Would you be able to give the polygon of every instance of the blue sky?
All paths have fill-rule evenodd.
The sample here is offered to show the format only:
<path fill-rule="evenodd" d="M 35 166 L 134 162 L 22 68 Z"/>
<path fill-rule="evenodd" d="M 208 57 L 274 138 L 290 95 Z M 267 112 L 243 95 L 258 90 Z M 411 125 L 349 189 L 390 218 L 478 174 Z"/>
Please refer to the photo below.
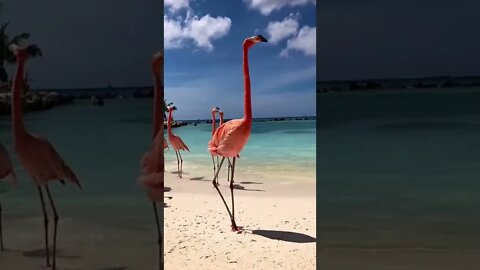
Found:
<path fill-rule="evenodd" d="M 224 111 L 227 118 L 240 118 L 243 114 L 242 42 L 245 38 L 259 33 L 267 38 L 270 42 L 258 44 L 251 48 L 249 54 L 252 91 L 253 117 L 315 115 L 316 41 L 316 2 L 311 0 L 242 0 L 230 1 L 210 0 L 165 0 L 164 32 L 165 60 L 165 97 L 170 101 L 174 102 L 178 109 L 175 113 L 175 119 L 184 119 L 209 118 L 211 108 L 217 106 Z"/>

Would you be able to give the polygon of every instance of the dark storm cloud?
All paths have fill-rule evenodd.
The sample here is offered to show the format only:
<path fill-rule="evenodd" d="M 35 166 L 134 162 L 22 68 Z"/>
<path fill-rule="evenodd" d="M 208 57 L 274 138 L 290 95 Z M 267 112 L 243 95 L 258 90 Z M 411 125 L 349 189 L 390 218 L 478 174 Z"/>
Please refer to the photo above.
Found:
<path fill-rule="evenodd" d="M 145 0 L 141 1 L 129 0 L 52 0 L 48 1 L 28 0 L 13 0 L 4 2 L 3 10 L 0 19 L 4 21 L 11 21 L 8 33 L 30 32 L 31 40 L 40 45 L 44 52 L 44 58 L 32 60 L 29 69 L 30 76 L 33 80 L 32 84 L 37 87 L 75 87 L 106 86 L 109 82 L 116 86 L 141 85 L 151 84 L 149 65 L 152 54 L 163 46 L 163 2 L 158 0 Z"/>
<path fill-rule="evenodd" d="M 442 75 L 480 75 L 480 37 L 478 33 L 480 1 L 466 0 L 455 1 L 429 0 L 424 1 L 402 0 L 382 1 L 378 0 L 362 1 L 347 0 L 339 1 L 327 0 L 318 2 L 318 14 L 317 57 L 318 61 L 317 76 L 320 80 L 373 78 L 386 77 L 408 77 Z"/>

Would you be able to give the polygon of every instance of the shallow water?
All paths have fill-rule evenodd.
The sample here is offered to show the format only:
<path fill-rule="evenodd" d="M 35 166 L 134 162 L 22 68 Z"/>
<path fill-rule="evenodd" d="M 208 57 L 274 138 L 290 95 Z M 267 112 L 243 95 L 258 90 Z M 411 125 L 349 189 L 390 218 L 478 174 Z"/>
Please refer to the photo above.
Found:
<path fill-rule="evenodd" d="M 292 177 L 296 178 L 300 181 L 315 182 L 316 133 L 315 126 L 317 121 L 280 121 L 278 122 L 253 122 L 251 135 L 247 144 L 241 153 L 236 165 L 244 171 L 273 174 L 287 174 Z M 194 163 L 199 166 L 211 168 L 212 164 L 211 157 L 207 150 L 208 142 L 211 138 L 212 127 L 211 124 L 200 124 L 196 126 L 191 125 L 173 129 L 174 133 L 182 138 L 182 139 L 190 149 L 190 153 L 182 151 L 182 156 L 184 160 L 184 166 L 188 166 L 188 163 Z M 171 150 L 166 152 L 166 158 L 171 161 L 176 159 L 175 153 Z"/>
<path fill-rule="evenodd" d="M 82 219 L 97 224 L 114 228 L 129 228 L 138 224 L 150 224 L 154 226 L 152 208 L 137 180 L 140 170 L 140 158 L 150 145 L 151 135 L 152 99 L 128 99 L 126 100 L 107 100 L 104 107 L 91 106 L 89 101 L 79 101 L 75 104 L 55 108 L 48 111 L 32 113 L 25 115 L 26 126 L 31 133 L 36 133 L 49 140 L 59 153 L 77 174 L 85 190 L 79 191 L 72 185 L 63 186 L 57 182 L 50 185 L 62 218 Z M 288 174 L 303 180 L 315 181 L 315 121 L 254 122 L 251 138 L 241 155 L 238 165 L 251 171 L 260 170 L 282 174 Z M 4 183 L 0 184 L 1 194 L 6 214 L 20 216 L 41 215 L 39 197 L 36 189 L 19 164 L 12 148 L 10 117 L 1 117 L 0 122 L 0 140 L 10 153 L 19 178 L 19 185 L 14 190 Z M 196 126 L 186 126 L 174 129 L 175 134 L 181 136 L 192 152 L 183 154 L 184 166 L 196 165 L 211 168 L 211 158 L 207 150 L 207 145 L 211 132 L 211 124 L 203 124 Z M 170 161 L 175 158 L 174 151 L 168 150 L 165 157 Z"/>
<path fill-rule="evenodd" d="M 456 91 L 434 93 L 362 94 L 317 95 L 319 130 L 317 175 L 318 179 L 317 192 L 319 207 L 319 230 L 321 237 L 320 248 L 433 249 L 447 250 L 462 249 L 479 249 L 480 205 L 480 124 L 480 91 L 474 92 L 456 88 Z"/>

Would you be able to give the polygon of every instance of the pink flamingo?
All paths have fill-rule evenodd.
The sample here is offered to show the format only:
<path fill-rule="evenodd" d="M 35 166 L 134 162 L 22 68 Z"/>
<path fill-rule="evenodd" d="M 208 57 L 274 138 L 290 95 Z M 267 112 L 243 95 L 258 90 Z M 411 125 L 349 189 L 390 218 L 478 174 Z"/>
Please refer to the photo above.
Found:
<path fill-rule="evenodd" d="M 211 111 L 212 117 L 212 138 L 214 134 L 216 129 L 216 121 L 215 114 L 220 111 L 218 107 L 213 107 Z M 215 159 L 213 155 L 211 155 L 212 159 L 214 174 L 215 177 L 216 168 Z M 217 165 L 218 163 L 218 156 L 217 158 Z M 218 183 L 218 178 L 217 180 L 217 185 Z M 221 126 L 221 123 L 220 124 Z"/>
<path fill-rule="evenodd" d="M 168 131 L 168 137 L 169 141 L 175 152 L 177 157 L 177 164 L 178 174 L 180 178 L 182 178 L 183 168 L 183 160 L 181 156 L 180 150 L 186 151 L 190 151 L 188 147 L 185 144 L 180 137 L 174 134 L 173 133 L 171 129 L 171 123 L 173 119 L 173 110 L 176 110 L 176 107 L 172 106 L 174 107 L 169 106 L 168 109 L 169 113 L 167 125 Z"/>
<path fill-rule="evenodd" d="M 17 179 L 16 174 L 13 169 L 10 157 L 8 153 L 2 144 L 0 142 L 0 181 L 1 181 L 9 179 L 13 182 L 11 183 L 16 183 Z M 4 249 L 3 238 L 2 217 L 2 210 L 1 201 L 0 203 L 0 250 L 3 251 Z"/>
<path fill-rule="evenodd" d="M 214 178 L 212 182 L 226 207 L 231 220 L 232 231 L 237 231 L 239 230 L 235 222 L 234 211 L 233 181 L 234 177 L 235 163 L 236 159 L 248 140 L 251 132 L 252 120 L 251 94 L 250 79 L 248 61 L 248 50 L 254 45 L 260 42 L 268 42 L 262 35 L 257 35 L 252 37 L 245 39 L 243 45 L 243 62 L 244 84 L 244 118 L 231 120 L 219 126 L 208 145 L 208 149 L 212 155 L 222 156 L 222 158 Z M 232 201 L 232 210 L 231 212 L 216 182 L 217 177 L 225 158 L 233 158 L 233 161 L 231 165 L 231 173 L 230 186 Z"/>
<path fill-rule="evenodd" d="M 12 92 L 12 108 L 14 147 L 21 163 L 34 182 L 38 189 L 41 201 L 44 218 L 45 241 L 45 245 L 47 266 L 50 266 L 50 261 L 48 239 L 48 219 L 42 189 L 43 186 L 46 191 L 54 216 L 53 249 L 53 257 L 52 268 L 56 270 L 56 247 L 57 229 L 59 217 L 57 212 L 50 192 L 48 186 L 48 182 L 55 180 L 60 181 L 63 185 L 65 179 L 75 184 L 81 189 L 80 182 L 72 170 L 64 161 L 49 142 L 45 139 L 27 132 L 23 122 L 21 107 L 21 98 L 24 80 L 25 67 L 25 63 L 28 57 L 42 55 L 40 50 L 36 45 L 31 45 L 24 49 L 20 49 L 16 44 L 12 44 L 11 48 L 16 55 L 17 63 Z"/>
<path fill-rule="evenodd" d="M 163 145 L 165 149 L 163 130 L 163 96 L 164 96 L 163 89 L 163 52 L 159 52 L 153 56 L 152 67 L 154 82 L 154 99 L 153 122 L 153 134 L 151 149 L 142 157 L 141 166 L 142 175 L 139 177 L 139 181 L 144 185 L 147 190 L 147 193 L 152 202 L 155 216 L 158 236 L 158 245 L 159 255 L 158 253 L 159 262 L 158 269 L 162 269 L 162 237 L 157 208 L 157 202 L 163 202 L 164 188 L 164 153 L 161 147 Z"/>

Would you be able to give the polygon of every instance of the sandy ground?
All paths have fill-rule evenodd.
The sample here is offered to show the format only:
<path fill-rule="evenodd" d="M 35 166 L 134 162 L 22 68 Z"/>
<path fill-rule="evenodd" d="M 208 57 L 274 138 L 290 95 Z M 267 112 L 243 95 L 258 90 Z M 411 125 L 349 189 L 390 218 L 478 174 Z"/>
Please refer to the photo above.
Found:
<path fill-rule="evenodd" d="M 458 269 L 467 270 L 476 270 L 480 269 L 480 251 L 470 250 L 460 251 L 450 251 L 404 250 L 356 250 L 352 249 L 336 250 L 323 250 L 319 249 L 319 265 L 320 269 L 338 270 L 425 270 L 454 270 Z"/>
<path fill-rule="evenodd" d="M 316 269 L 316 211 L 315 184 L 306 182 L 297 185 L 291 178 L 278 176 L 267 177 L 250 174 L 243 174 L 240 164 L 236 172 L 235 201 L 235 215 L 238 226 L 244 226 L 241 234 L 230 231 L 230 221 L 225 207 L 211 182 L 213 171 L 199 168 L 189 170 L 184 168 L 184 176 L 181 180 L 172 172 L 166 172 L 167 195 L 172 197 L 166 200 L 167 206 L 164 210 L 164 227 L 166 235 L 165 244 L 165 269 Z M 228 203 L 231 203 L 230 191 L 224 174 L 220 179 L 220 188 Z M 174 167 L 172 162 L 168 168 Z"/>
<path fill-rule="evenodd" d="M 64 220 L 59 225 L 59 231 L 57 255 L 57 269 L 62 270 L 77 270 L 81 269 L 98 270 L 156 269 L 155 265 L 157 261 L 157 251 L 153 237 L 154 228 L 139 229 L 134 233 L 129 229 L 100 229 L 87 224 L 78 223 L 71 220 Z M 5 245 L 6 251 L 0 252 L 0 269 L 11 270 L 17 269 L 21 270 L 50 269 L 46 267 L 43 237 L 43 223 L 41 218 L 27 220 L 9 221 L 5 220 Z"/>
<path fill-rule="evenodd" d="M 122 211 L 113 207 L 115 202 L 92 206 L 91 211 L 85 211 L 83 205 L 80 212 L 74 204 L 68 204 L 66 199 L 58 198 L 57 208 L 60 214 L 60 219 L 58 227 L 57 254 L 57 269 L 62 270 L 111 270 L 156 269 L 158 254 L 156 239 L 156 228 L 151 208 L 146 198 L 139 197 L 139 203 L 126 208 Z M 52 269 L 46 267 L 44 244 L 43 217 L 40 206 L 31 208 L 20 207 L 4 197 L 2 203 L 4 212 L 3 218 L 4 240 L 6 251 L 0 252 L 0 270 L 23 270 Z M 52 229 L 49 236 L 52 237 Z M 28 205 L 34 202 L 29 201 Z M 16 195 L 12 192 L 11 196 Z"/>

